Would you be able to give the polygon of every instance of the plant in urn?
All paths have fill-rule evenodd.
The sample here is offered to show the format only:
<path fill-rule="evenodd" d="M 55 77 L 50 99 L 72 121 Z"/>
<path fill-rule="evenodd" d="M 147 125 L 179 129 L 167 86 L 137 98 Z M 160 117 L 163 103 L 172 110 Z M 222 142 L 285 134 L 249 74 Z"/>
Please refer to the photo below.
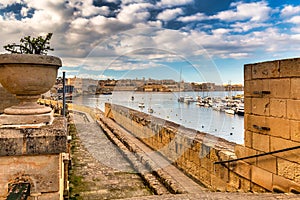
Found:
<path fill-rule="evenodd" d="M 10 51 L 12 54 L 0 54 L 0 82 L 5 89 L 11 93 L 16 95 L 17 99 L 21 102 L 19 104 L 5 109 L 3 114 L 0 118 L 0 125 L 36 124 L 44 124 L 50 123 L 53 117 L 52 110 L 51 108 L 38 104 L 37 101 L 40 95 L 50 90 L 55 83 L 58 69 L 62 64 L 60 58 L 46 55 L 48 50 L 52 50 L 49 45 L 49 41 L 52 37 L 52 33 L 48 33 L 44 39 L 42 36 L 36 38 L 32 38 L 29 36 L 25 37 L 20 40 L 21 44 L 11 44 L 4 46 L 5 50 Z"/>

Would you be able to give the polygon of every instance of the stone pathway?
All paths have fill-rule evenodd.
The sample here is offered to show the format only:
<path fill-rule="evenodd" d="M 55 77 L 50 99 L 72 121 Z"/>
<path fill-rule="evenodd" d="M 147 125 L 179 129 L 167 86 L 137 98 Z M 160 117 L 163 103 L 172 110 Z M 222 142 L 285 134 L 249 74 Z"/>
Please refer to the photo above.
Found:
<path fill-rule="evenodd" d="M 113 122 L 113 127 L 117 129 L 122 131 L 124 133 L 123 136 L 125 136 L 130 144 L 134 144 L 135 148 L 139 151 L 142 156 L 143 157 L 147 157 L 147 159 L 150 159 L 154 166 L 152 166 L 153 170 L 158 170 L 162 171 L 174 181 L 181 188 L 186 192 L 189 193 L 198 193 L 202 191 L 208 191 L 207 189 L 201 186 L 195 182 L 181 171 L 173 165 L 164 157 L 160 154 L 158 152 L 154 151 L 123 128 L 119 125 L 111 120 L 107 118 L 105 119 L 107 123 L 112 124 Z M 104 120 L 103 117 L 102 115 L 102 120 Z"/>
<path fill-rule="evenodd" d="M 116 146 L 111 143 L 99 127 L 95 122 L 91 122 L 85 117 L 77 114 L 72 116 L 74 116 L 74 120 L 78 134 L 73 137 L 72 171 L 71 172 L 75 178 L 72 179 L 75 183 L 75 186 L 71 184 L 72 190 L 71 195 L 71 199 L 113 199 L 128 198 L 142 196 L 148 196 L 152 194 L 146 186 L 141 178 L 134 170 L 126 159 L 125 160 L 116 147 Z"/>

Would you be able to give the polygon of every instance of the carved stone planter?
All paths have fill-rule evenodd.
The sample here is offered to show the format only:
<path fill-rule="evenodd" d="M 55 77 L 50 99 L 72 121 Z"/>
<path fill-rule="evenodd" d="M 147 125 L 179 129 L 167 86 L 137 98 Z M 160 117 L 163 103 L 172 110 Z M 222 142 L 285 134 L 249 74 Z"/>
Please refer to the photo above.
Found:
<path fill-rule="evenodd" d="M 52 111 L 51 108 L 37 104 L 37 99 L 44 93 L 51 89 L 55 82 L 57 75 L 58 68 L 62 65 L 61 61 L 59 58 L 52 56 L 24 54 L 2 54 L 0 57 L 0 82 L 4 88 L 11 93 L 16 95 L 20 102 L 19 105 L 13 106 L 5 109 L 4 112 L 0 119 L 0 125 L 7 124 L 32 124 L 47 123 L 49 117 L 48 114 Z"/>

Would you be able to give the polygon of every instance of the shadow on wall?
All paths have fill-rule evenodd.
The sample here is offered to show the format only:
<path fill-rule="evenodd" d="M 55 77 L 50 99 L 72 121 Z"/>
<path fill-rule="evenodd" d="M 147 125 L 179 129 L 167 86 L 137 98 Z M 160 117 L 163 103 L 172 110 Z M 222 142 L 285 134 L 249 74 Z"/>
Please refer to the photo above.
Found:
<path fill-rule="evenodd" d="M 3 88 L 1 84 L 0 85 L 0 114 L 3 113 L 4 109 L 11 106 L 18 104 L 18 101 L 15 96 L 10 93 Z"/>

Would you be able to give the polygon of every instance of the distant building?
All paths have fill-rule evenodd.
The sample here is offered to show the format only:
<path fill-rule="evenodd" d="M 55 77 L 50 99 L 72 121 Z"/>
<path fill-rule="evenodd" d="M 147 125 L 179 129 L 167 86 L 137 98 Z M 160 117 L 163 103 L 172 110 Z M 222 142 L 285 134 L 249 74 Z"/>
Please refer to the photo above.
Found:
<path fill-rule="evenodd" d="M 148 92 L 170 92 L 170 89 L 169 91 L 168 87 L 165 86 L 160 84 L 153 83 L 149 83 L 143 86 L 143 91 Z"/>
<path fill-rule="evenodd" d="M 243 91 L 244 88 L 242 84 L 237 84 L 217 85 L 214 83 L 207 82 L 205 83 L 183 82 L 185 81 L 177 82 L 171 79 L 157 80 L 149 78 L 150 79 L 129 79 L 113 80 L 115 79 L 100 80 L 86 79 L 74 77 L 75 78 L 69 78 L 66 80 L 66 84 L 70 91 L 77 94 L 95 94 L 108 93 L 114 91 L 140 91 L 153 92 L 157 91 L 162 92 L 168 92 L 191 91 L 203 92 L 216 91 Z M 57 80 L 55 87 L 56 91 L 62 88 L 62 82 L 61 78 Z"/>
<path fill-rule="evenodd" d="M 69 85 L 74 87 L 74 91 L 78 94 L 83 94 L 88 93 L 88 94 L 97 92 L 96 91 L 97 85 L 98 85 L 98 81 L 93 79 L 89 79 L 81 78 L 73 77 L 75 78 L 68 78 L 66 82 L 66 85 Z"/>
<path fill-rule="evenodd" d="M 225 91 L 243 91 L 244 90 L 244 86 L 241 84 L 236 84 L 230 85 L 232 84 L 226 84 L 225 86 L 224 84 Z"/>

